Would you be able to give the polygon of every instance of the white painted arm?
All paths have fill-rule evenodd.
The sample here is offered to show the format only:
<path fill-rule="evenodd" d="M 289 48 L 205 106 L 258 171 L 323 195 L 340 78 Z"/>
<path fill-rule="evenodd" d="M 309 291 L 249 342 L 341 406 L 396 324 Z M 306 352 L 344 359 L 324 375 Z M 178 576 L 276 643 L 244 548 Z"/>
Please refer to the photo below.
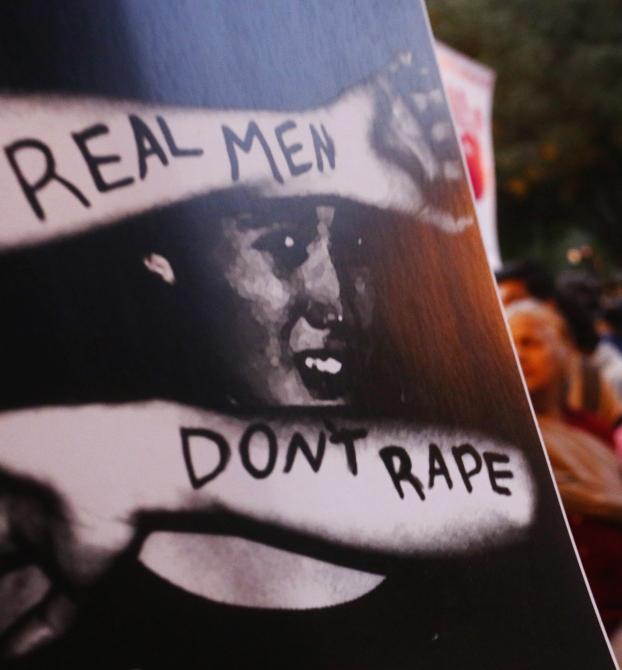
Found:
<path fill-rule="evenodd" d="M 461 552 L 483 544 L 505 542 L 528 527 L 533 516 L 534 496 L 526 462 L 518 451 L 489 442 L 386 424 L 376 427 L 361 422 L 337 421 L 330 431 L 322 422 L 242 420 L 169 403 L 155 402 L 117 406 L 94 405 L 75 408 L 54 408 L 6 413 L 0 417 L 0 467 L 10 475 L 32 479 L 60 495 L 70 523 L 73 550 L 66 549 L 68 562 L 110 556 L 126 546 L 133 536 L 135 516 L 142 512 L 229 512 L 265 526 L 289 530 L 345 547 L 397 555 L 442 552 Z M 367 436 L 355 438 L 349 449 L 335 437 L 335 428 L 367 431 Z M 308 457 L 290 442 L 296 431 L 309 444 Z M 318 440 L 326 440 L 322 459 L 318 451 Z"/>

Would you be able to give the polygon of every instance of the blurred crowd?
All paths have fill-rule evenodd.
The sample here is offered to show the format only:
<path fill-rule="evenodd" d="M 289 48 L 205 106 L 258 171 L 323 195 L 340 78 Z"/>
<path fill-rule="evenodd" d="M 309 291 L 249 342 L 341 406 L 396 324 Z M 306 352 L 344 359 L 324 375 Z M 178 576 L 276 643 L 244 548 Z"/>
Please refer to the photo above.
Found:
<path fill-rule="evenodd" d="M 525 380 L 572 533 L 605 628 L 617 645 L 622 641 L 622 281 L 604 282 L 593 273 L 570 269 L 555 276 L 535 261 L 522 261 L 506 265 L 496 275 L 500 294 Z"/>

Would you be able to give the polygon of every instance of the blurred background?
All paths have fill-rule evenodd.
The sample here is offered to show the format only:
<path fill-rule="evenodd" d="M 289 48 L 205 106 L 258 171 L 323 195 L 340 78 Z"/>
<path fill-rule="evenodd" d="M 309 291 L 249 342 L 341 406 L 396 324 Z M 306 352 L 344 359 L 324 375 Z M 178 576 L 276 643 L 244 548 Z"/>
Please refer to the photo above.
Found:
<path fill-rule="evenodd" d="M 618 0 L 549 0 L 539 3 L 528 0 L 426 0 L 435 37 L 455 49 L 493 69 L 496 75 L 493 115 L 493 132 L 497 177 L 498 238 L 503 262 L 528 257 L 542 260 L 554 272 L 567 268 L 594 269 L 605 278 L 619 278 L 622 271 L 622 170 L 622 3 Z"/>
<path fill-rule="evenodd" d="M 598 608 L 618 660 L 622 662 L 622 38 L 622 2 L 618 0 L 511 0 L 426 0 L 435 38 L 454 51 L 443 57 L 443 45 L 438 48 L 439 63 L 471 179 L 482 234 L 496 277 L 514 344 L 572 533 Z M 458 91 L 480 88 L 480 124 L 475 113 L 465 113 L 461 109 L 474 109 L 475 93 L 469 99 Z M 481 205 L 487 182 L 493 204 L 482 216 Z"/>

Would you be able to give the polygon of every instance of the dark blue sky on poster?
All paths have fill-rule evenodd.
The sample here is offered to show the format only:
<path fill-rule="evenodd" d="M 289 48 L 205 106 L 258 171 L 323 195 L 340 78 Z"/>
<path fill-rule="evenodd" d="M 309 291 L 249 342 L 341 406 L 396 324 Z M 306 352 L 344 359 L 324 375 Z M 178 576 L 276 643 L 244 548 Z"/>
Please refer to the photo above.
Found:
<path fill-rule="evenodd" d="M 0 56 L 5 51 L 4 63 L 12 64 L 0 77 L 8 88 L 92 93 L 108 97 L 137 99 L 153 103 L 216 107 L 295 109 L 318 105 L 337 95 L 343 88 L 378 71 L 400 50 L 418 51 L 428 40 L 421 4 L 412 0 L 394 0 L 390 3 L 319 0 L 279 0 L 272 2 L 217 1 L 208 3 L 197 0 L 175 3 L 166 1 L 86 3 L 73 1 L 63 3 L 63 12 L 59 12 L 55 2 L 26 1 L 12 9 L 16 23 L 23 25 L 24 40 L 17 45 L 14 40 L 3 40 L 0 26 Z"/>

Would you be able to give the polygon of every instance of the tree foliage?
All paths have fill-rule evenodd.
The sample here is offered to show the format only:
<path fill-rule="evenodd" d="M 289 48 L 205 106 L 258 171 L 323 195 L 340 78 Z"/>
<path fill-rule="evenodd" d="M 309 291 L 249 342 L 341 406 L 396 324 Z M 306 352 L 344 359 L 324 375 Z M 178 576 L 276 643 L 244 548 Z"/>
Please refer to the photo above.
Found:
<path fill-rule="evenodd" d="M 532 252 L 550 256 L 557 240 L 583 229 L 614 265 L 622 266 L 622 0 L 506 0 L 428 0 L 428 9 L 435 37 L 495 69 L 497 75 L 494 115 L 494 135 L 498 182 L 499 232 L 505 258 Z"/>

